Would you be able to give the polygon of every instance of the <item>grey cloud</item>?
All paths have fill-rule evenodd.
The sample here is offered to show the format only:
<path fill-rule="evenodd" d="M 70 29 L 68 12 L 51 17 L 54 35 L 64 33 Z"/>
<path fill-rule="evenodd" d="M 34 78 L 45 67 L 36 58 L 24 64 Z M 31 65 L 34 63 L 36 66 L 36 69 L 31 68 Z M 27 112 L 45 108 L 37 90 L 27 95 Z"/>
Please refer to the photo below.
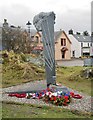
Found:
<path fill-rule="evenodd" d="M 72 28 L 73 29 L 76 31 L 82 31 L 86 30 L 90 31 L 91 25 L 91 21 L 90 23 L 91 18 L 91 14 L 90 11 L 85 10 L 81 10 L 75 9 L 77 10 L 72 9 L 74 10 L 69 10 L 64 14 L 60 14 L 62 13 L 58 14 L 58 17 L 56 23 L 56 28 L 59 29 L 65 29 L 67 31 Z"/>
<path fill-rule="evenodd" d="M 0 13 L 0 17 L 3 21 L 4 18 L 7 18 L 9 23 L 12 24 L 24 26 L 29 19 L 31 22 L 35 14 L 35 12 L 27 7 L 28 6 L 18 5 L 20 4 L 15 4 L 13 5 L 5 8 L 4 10 L 4 7 Z"/>
<path fill-rule="evenodd" d="M 76 31 L 82 31 L 86 30 L 90 31 L 91 24 L 90 21 L 91 13 L 90 15 L 90 10 L 76 9 L 68 9 L 68 11 L 63 13 L 61 11 L 57 13 L 56 14 L 56 18 L 55 22 L 56 20 L 55 28 L 56 30 L 63 29 L 67 31 L 72 28 L 73 29 Z M 35 15 L 39 13 L 40 12 L 44 12 L 42 11 L 38 11 L 34 9 L 28 8 L 27 6 L 19 4 L 14 4 L 10 6 L 5 7 L 7 6 L 2 6 L 0 13 L 0 17 L 1 21 L 0 22 L 3 22 L 3 19 L 6 18 L 7 18 L 9 23 L 12 24 L 21 26 L 25 26 L 26 23 L 29 19 L 32 22 Z"/>

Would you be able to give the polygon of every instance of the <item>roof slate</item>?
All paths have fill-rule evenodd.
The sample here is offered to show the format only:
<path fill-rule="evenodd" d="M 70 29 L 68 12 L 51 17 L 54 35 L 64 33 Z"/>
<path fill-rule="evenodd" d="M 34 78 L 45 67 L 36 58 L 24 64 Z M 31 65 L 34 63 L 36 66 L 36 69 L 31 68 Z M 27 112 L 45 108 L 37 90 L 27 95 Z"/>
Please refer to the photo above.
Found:
<path fill-rule="evenodd" d="M 57 31 L 55 32 L 54 33 L 54 38 L 56 42 L 58 39 L 58 38 L 62 32 L 63 31 Z"/>
<path fill-rule="evenodd" d="M 87 36 L 74 34 L 72 35 L 80 42 L 91 42 L 91 36 Z"/>
<path fill-rule="evenodd" d="M 55 31 L 54 34 L 54 39 L 56 43 L 58 39 L 61 34 L 64 33 L 67 38 L 71 44 L 71 41 L 65 31 L 61 30 L 63 31 L 59 30 L 61 31 Z"/>

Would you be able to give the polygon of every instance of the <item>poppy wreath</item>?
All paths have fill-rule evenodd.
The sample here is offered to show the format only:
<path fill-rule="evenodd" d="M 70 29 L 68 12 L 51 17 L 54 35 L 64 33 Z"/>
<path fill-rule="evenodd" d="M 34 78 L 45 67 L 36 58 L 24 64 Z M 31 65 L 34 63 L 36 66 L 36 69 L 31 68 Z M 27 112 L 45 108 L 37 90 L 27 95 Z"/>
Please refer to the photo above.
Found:
<path fill-rule="evenodd" d="M 82 98 L 82 96 L 78 94 L 76 94 L 72 96 L 73 98 L 80 99 Z"/>
<path fill-rule="evenodd" d="M 30 99 L 30 98 L 35 99 L 41 99 L 47 103 L 51 103 L 58 106 L 62 106 L 62 105 L 66 106 L 71 102 L 72 98 L 79 99 L 83 98 L 82 97 L 82 96 L 78 94 L 74 94 L 74 92 L 66 92 L 60 91 L 62 92 L 57 91 L 59 92 L 54 92 L 54 91 L 50 89 L 45 89 L 47 90 L 42 90 L 41 92 L 31 93 L 12 93 L 8 94 L 8 96 L 13 97 L 21 98 L 25 98 Z"/>
<path fill-rule="evenodd" d="M 71 94 L 72 98 L 81 99 L 82 97 L 82 96 L 78 94 L 74 94 L 73 92 L 70 92 L 70 96 Z"/>
<path fill-rule="evenodd" d="M 46 102 L 48 102 L 58 106 L 63 106 L 61 105 L 67 106 L 71 101 L 71 96 L 70 95 L 68 96 L 62 95 L 64 96 L 58 96 L 50 95 L 52 96 L 48 95 L 45 95 L 43 100 Z"/>
<path fill-rule="evenodd" d="M 26 97 L 26 93 L 11 93 L 7 96 L 14 97 L 21 98 L 25 98 Z"/>

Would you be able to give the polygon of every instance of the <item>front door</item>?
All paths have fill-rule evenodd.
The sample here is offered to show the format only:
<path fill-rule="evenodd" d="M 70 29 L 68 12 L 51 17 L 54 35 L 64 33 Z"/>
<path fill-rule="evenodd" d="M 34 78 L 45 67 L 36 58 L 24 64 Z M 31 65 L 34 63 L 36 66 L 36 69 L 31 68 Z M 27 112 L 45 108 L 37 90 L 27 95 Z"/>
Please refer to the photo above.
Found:
<path fill-rule="evenodd" d="M 65 51 L 62 51 L 62 59 L 66 58 L 65 57 Z"/>

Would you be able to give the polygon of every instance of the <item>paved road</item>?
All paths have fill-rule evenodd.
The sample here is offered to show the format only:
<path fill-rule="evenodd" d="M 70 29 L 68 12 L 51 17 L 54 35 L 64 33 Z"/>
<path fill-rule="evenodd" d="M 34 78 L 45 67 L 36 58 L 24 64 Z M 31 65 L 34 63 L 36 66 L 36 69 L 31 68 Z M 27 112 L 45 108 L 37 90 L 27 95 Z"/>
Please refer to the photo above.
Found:
<path fill-rule="evenodd" d="M 57 64 L 60 66 L 83 66 L 84 64 L 84 60 L 78 59 L 73 59 L 71 60 L 67 60 L 57 61 Z"/>

